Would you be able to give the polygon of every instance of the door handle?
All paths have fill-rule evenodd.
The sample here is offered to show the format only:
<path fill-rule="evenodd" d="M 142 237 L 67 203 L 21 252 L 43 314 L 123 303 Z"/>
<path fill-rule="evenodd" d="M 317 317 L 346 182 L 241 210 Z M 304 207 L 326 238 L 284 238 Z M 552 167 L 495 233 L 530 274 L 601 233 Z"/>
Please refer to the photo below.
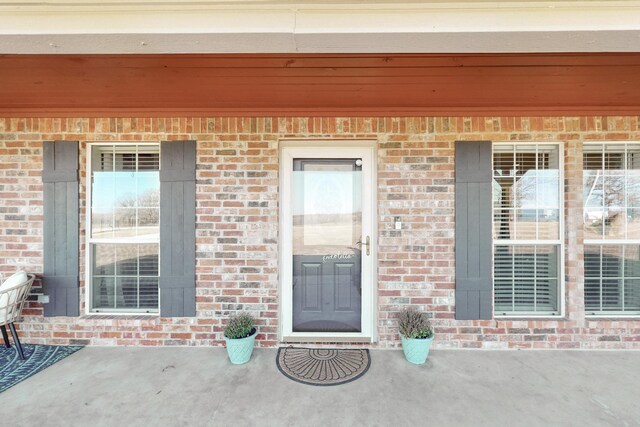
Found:
<path fill-rule="evenodd" d="M 365 251 L 366 255 L 370 255 L 370 236 L 366 236 L 365 241 L 363 244 L 362 239 L 360 241 L 356 242 L 356 245 L 363 246 L 363 245 L 366 246 L 366 250 Z"/>

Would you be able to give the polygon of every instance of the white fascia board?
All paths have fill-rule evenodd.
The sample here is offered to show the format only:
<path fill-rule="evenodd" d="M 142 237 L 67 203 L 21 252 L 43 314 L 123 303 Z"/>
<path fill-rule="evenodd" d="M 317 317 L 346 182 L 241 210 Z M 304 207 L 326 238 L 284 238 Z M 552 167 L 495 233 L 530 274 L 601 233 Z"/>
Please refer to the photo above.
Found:
<path fill-rule="evenodd" d="M 430 9 L 376 10 L 351 10 L 345 9 L 329 11 L 302 9 L 298 11 L 296 21 L 298 33 L 371 33 L 375 32 L 438 33 L 501 32 L 512 31 L 519 32 L 542 31 L 591 31 L 640 29 L 640 4 L 636 7 L 614 8 L 585 7 L 581 8 L 518 8 L 474 9 L 464 8 L 454 9 L 434 8 Z"/>
<path fill-rule="evenodd" d="M 125 10 L 121 11 L 52 12 L 4 13 L 0 10 L 0 34 L 28 35 L 57 34 L 215 34 L 292 33 L 295 26 L 295 14 L 290 11 L 234 11 L 222 10 L 206 11 L 190 10 L 174 11 L 170 10 L 154 11 Z"/>
<path fill-rule="evenodd" d="M 97 3 L 77 0 L 38 2 L 24 0 L 19 4 L 0 3 L 0 53 L 269 53 L 315 52 L 320 53 L 388 52 L 449 53 L 512 52 L 612 52 L 638 51 L 640 44 L 640 1 L 564 1 L 548 2 L 528 1 L 406 2 L 396 4 L 373 0 L 343 4 L 311 1 L 296 3 L 284 0 L 244 2 L 224 1 L 180 2 L 138 0 L 134 3 L 112 0 Z"/>

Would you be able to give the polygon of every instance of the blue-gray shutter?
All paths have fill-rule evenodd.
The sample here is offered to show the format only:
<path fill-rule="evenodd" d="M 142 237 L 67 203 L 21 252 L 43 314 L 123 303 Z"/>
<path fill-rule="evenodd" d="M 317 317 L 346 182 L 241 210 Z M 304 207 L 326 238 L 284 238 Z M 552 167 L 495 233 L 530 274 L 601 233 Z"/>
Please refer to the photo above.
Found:
<path fill-rule="evenodd" d="M 79 316 L 79 245 L 78 234 L 79 222 L 78 141 L 45 141 L 43 145 L 43 169 L 42 178 L 43 182 L 44 214 L 43 235 L 44 250 L 43 293 L 49 297 L 49 302 L 44 305 L 44 316 Z"/>
<path fill-rule="evenodd" d="M 196 141 L 166 141 L 161 143 L 160 180 L 160 312 L 161 317 L 193 317 L 196 313 L 195 290 L 195 203 Z"/>
<path fill-rule="evenodd" d="M 491 270 L 492 250 L 492 145 L 490 141 L 467 142 L 459 141 L 455 144 L 455 264 L 456 281 L 455 300 L 456 319 L 463 320 L 492 319 L 492 274 Z"/>

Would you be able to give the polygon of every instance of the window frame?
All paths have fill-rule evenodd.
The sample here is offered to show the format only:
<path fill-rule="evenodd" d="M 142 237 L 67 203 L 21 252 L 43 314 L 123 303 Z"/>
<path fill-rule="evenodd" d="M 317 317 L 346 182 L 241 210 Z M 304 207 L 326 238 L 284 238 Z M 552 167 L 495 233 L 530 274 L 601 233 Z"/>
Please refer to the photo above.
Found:
<path fill-rule="evenodd" d="M 583 308 L 585 317 L 590 319 L 603 318 L 628 319 L 636 319 L 640 318 L 640 311 L 623 312 L 621 311 L 588 311 L 584 303 Z M 583 239 L 583 257 L 584 255 L 586 246 L 603 246 L 612 245 L 610 246 L 640 245 L 640 239 L 626 239 L 626 235 L 624 239 L 605 239 L 603 234 L 603 239 Z M 637 145 L 640 149 L 640 140 L 591 140 L 583 142 L 582 158 L 583 184 L 584 189 L 584 146 L 590 146 L 625 145 L 625 162 L 627 161 L 626 152 L 627 145 Z M 584 204 L 584 199 L 582 205 L 582 228 L 584 232 L 584 214 L 586 210 Z M 586 274 L 583 274 L 583 288 L 582 293 L 584 298 L 586 287 Z M 629 208 L 626 202 L 627 197 L 626 186 L 625 188 L 625 209 Z M 625 163 L 625 171 L 627 170 Z"/>
<path fill-rule="evenodd" d="M 529 145 L 533 146 L 546 145 L 558 146 L 558 161 L 559 183 L 558 187 L 559 211 L 559 222 L 558 239 L 552 240 L 528 239 L 492 239 L 493 249 L 491 259 L 492 271 L 492 305 L 493 317 L 499 319 L 526 319 L 530 318 L 541 319 L 549 318 L 554 319 L 564 318 L 566 314 L 565 258 L 565 197 L 564 172 L 565 162 L 564 143 L 560 141 L 493 141 L 492 146 L 492 186 L 494 175 L 494 168 L 493 163 L 496 146 L 518 146 Z M 559 258 L 558 275 L 558 312 L 530 312 L 526 311 L 518 312 L 497 312 L 495 306 L 495 246 L 526 246 L 528 245 L 558 245 Z M 494 227 L 495 209 L 492 190 L 492 236 Z"/>
<path fill-rule="evenodd" d="M 116 244 L 119 243 L 158 243 L 158 277 L 160 274 L 160 237 L 156 240 L 150 240 L 146 242 L 133 241 L 133 239 L 121 238 L 100 239 L 95 240 L 91 237 L 92 223 L 92 169 L 93 149 L 98 147 L 125 146 L 156 146 L 160 152 L 161 142 L 147 141 L 98 141 L 96 142 L 86 142 L 86 154 L 85 159 L 86 165 L 85 186 L 86 190 L 85 209 L 85 301 L 85 315 L 92 316 L 102 316 L 106 315 L 111 316 L 145 316 L 156 317 L 160 316 L 160 291 L 158 288 L 158 305 L 156 310 L 127 308 L 122 310 L 118 309 L 99 309 L 97 310 L 92 308 L 92 298 L 93 288 L 92 284 L 93 272 L 92 264 L 93 248 L 94 243 Z M 161 156 L 159 156 L 159 169 L 161 166 Z"/>

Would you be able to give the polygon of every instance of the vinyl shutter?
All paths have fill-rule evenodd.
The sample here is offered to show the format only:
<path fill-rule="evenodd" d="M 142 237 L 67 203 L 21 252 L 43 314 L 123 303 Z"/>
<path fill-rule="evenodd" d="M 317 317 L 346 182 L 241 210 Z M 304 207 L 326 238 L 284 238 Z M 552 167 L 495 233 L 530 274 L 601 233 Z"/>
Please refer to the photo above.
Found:
<path fill-rule="evenodd" d="M 79 220 L 78 141 L 45 141 L 43 147 L 43 165 L 44 231 L 43 241 L 44 245 L 43 255 L 44 259 L 43 288 L 44 294 L 49 297 L 49 302 L 44 305 L 44 315 L 48 317 L 57 316 L 79 316 L 79 247 L 78 234 Z"/>
<path fill-rule="evenodd" d="M 492 283 L 491 264 L 492 250 L 492 146 L 490 141 L 467 142 L 458 141 L 455 145 L 455 266 L 456 280 L 455 301 L 456 319 L 461 320 L 492 319 Z"/>
<path fill-rule="evenodd" d="M 160 316 L 165 317 L 194 317 L 196 312 L 195 289 L 195 179 L 196 157 L 196 141 L 165 141 L 161 143 L 160 180 L 160 276 L 159 280 L 160 294 Z"/>

